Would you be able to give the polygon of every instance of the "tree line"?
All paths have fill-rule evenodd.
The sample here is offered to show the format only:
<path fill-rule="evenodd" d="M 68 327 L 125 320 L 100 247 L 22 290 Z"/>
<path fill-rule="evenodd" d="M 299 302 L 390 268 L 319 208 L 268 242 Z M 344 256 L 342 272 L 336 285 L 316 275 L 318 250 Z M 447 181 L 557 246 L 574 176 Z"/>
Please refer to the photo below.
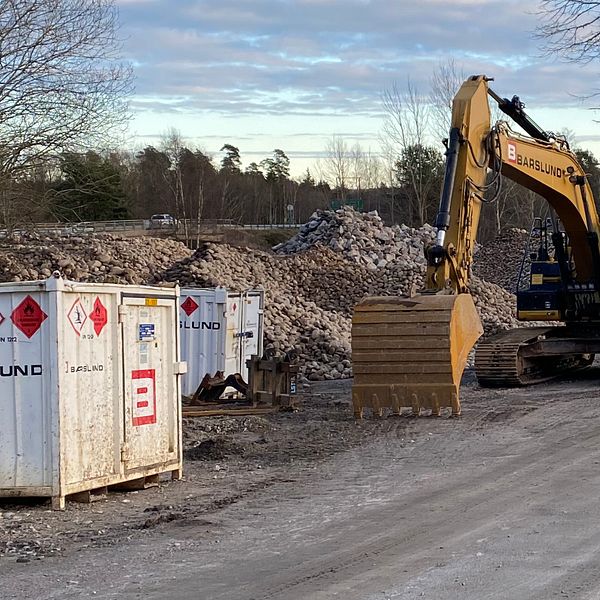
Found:
<path fill-rule="evenodd" d="M 53 165 L 47 161 L 26 171 L 4 188 L 4 209 L 0 218 L 5 227 L 20 227 L 29 223 L 57 221 L 72 222 L 130 219 L 146 219 L 156 213 L 168 213 L 180 221 L 183 228 L 224 219 L 238 223 L 283 224 L 305 223 L 315 210 L 349 205 L 364 211 L 377 210 L 388 224 L 402 223 L 417 227 L 435 220 L 444 176 L 445 160 L 442 152 L 432 145 L 409 143 L 394 163 L 389 167 L 379 158 L 339 138 L 332 139 L 323 158 L 315 167 L 316 178 L 308 168 L 300 178 L 290 177 L 290 160 L 282 149 L 274 149 L 272 156 L 243 168 L 240 150 L 228 142 L 222 146 L 223 157 L 218 163 L 207 153 L 188 147 L 176 132 L 170 132 L 159 147 L 148 146 L 137 152 L 95 151 L 65 153 Z M 487 240 L 506 227 L 529 228 L 535 216 L 547 216 L 549 208 L 543 198 L 505 178 L 501 192 L 493 204 L 484 204 L 479 236 Z M 598 204 L 600 200 L 600 164 L 590 151 L 576 148 L 574 151 L 587 174 Z"/>

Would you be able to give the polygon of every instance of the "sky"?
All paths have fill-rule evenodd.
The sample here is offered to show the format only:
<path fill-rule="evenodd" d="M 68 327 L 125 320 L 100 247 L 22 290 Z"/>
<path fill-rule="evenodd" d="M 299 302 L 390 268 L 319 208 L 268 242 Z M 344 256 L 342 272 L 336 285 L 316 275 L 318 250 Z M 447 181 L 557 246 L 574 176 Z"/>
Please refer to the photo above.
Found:
<path fill-rule="evenodd" d="M 404 90 L 409 82 L 425 98 L 435 69 L 451 60 L 464 75 L 484 74 L 495 79 L 492 88 L 504 98 L 518 94 L 526 104 L 528 113 L 547 131 L 572 130 L 577 145 L 600 155 L 600 113 L 591 109 L 600 102 L 600 98 L 589 97 L 600 89 L 598 63 L 576 64 L 545 56 L 535 32 L 540 21 L 538 0 L 117 0 L 125 56 L 133 65 L 135 80 L 129 143 L 135 148 L 158 144 L 170 128 L 178 131 L 189 147 L 200 149 L 219 162 L 223 144 L 238 146 L 244 166 L 270 157 L 278 147 L 290 158 L 291 176 L 299 176 L 309 168 L 315 173 L 315 165 L 334 136 L 377 155 L 384 116 L 382 94 L 393 87 Z"/>

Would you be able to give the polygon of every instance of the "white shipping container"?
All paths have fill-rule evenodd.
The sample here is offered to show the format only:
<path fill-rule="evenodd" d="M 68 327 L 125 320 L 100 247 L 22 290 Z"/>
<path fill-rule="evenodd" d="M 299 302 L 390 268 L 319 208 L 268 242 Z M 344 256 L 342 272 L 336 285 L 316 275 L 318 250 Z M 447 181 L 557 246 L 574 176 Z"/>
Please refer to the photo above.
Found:
<path fill-rule="evenodd" d="M 212 375 L 221 370 L 225 376 L 238 373 L 247 381 L 248 373 L 246 362 L 252 355 L 262 355 L 263 347 L 263 316 L 264 294 L 263 290 L 251 290 L 241 293 L 230 292 L 225 288 L 220 287 L 209 289 L 199 289 L 187 288 L 181 290 L 180 312 L 181 350 L 182 358 L 187 364 L 187 372 L 182 378 L 182 391 L 184 395 L 193 395 L 206 374 Z"/>
<path fill-rule="evenodd" d="M 180 373 L 186 369 L 179 357 L 177 317 L 179 289 L 76 283 L 53 277 L 46 281 L 0 284 L 0 496 L 52 496 L 53 508 L 64 508 L 65 496 L 170 471 L 175 479 L 180 477 L 182 464 L 180 396 Z"/>

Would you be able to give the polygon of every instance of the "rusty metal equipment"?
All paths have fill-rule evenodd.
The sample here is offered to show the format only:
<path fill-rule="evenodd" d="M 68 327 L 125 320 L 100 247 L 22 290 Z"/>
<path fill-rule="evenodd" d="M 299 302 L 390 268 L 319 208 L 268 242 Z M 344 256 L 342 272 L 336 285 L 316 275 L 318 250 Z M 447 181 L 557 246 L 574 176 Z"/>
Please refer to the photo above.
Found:
<path fill-rule="evenodd" d="M 213 403 L 218 401 L 224 393 L 227 387 L 231 387 L 244 396 L 246 396 L 248 389 L 248 385 L 239 373 L 229 375 L 225 379 L 223 371 L 218 371 L 212 378 L 207 372 L 191 398 L 189 404 L 191 406 L 198 406 L 204 403 Z"/>
<path fill-rule="evenodd" d="M 287 355 L 279 358 L 261 358 L 255 355 L 246 361 L 250 380 L 247 384 L 239 373 L 226 376 L 220 371 L 213 376 L 206 374 L 192 397 L 183 396 L 183 416 L 188 417 L 259 414 L 284 409 L 294 408 L 297 400 L 297 382 L 298 366 L 291 364 L 291 357 Z M 227 388 L 232 388 L 238 392 L 228 397 L 225 394 Z"/>
<path fill-rule="evenodd" d="M 431 409 L 432 415 L 439 415 L 442 408 L 450 407 L 453 415 L 459 415 L 461 410 L 458 391 L 461 377 L 471 348 L 483 331 L 471 296 L 467 294 L 451 295 L 435 295 L 424 297 L 420 294 L 412 298 L 394 297 L 378 297 L 368 298 L 356 306 L 352 326 L 354 384 L 352 390 L 353 408 L 356 418 L 362 418 L 364 408 L 371 408 L 374 415 L 380 415 L 386 407 L 396 414 L 400 414 L 404 408 L 411 407 L 413 415 L 419 415 L 422 409 Z"/>

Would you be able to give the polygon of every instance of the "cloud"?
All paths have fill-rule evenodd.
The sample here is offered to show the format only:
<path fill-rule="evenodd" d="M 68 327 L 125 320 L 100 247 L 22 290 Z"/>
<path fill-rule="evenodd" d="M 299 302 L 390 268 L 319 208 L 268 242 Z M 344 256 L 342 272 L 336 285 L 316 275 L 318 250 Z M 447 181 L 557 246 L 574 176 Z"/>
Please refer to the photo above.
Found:
<path fill-rule="evenodd" d="M 314 116 L 325 121 L 339 116 L 376 118 L 382 116 L 381 93 L 395 82 L 402 88 L 408 80 L 423 94 L 427 92 L 431 75 L 438 65 L 452 59 L 467 75 L 481 73 L 496 77 L 492 87 L 502 96 L 520 95 L 531 108 L 579 106 L 578 99 L 593 91 L 597 75 L 595 67 L 568 64 L 543 57 L 535 37 L 537 0 L 393 0 L 177 0 L 119 0 L 122 29 L 126 36 L 126 53 L 136 66 L 136 95 L 131 102 L 134 111 L 166 116 L 196 115 L 208 118 L 213 115 L 237 120 L 242 115 L 258 118 Z"/>

